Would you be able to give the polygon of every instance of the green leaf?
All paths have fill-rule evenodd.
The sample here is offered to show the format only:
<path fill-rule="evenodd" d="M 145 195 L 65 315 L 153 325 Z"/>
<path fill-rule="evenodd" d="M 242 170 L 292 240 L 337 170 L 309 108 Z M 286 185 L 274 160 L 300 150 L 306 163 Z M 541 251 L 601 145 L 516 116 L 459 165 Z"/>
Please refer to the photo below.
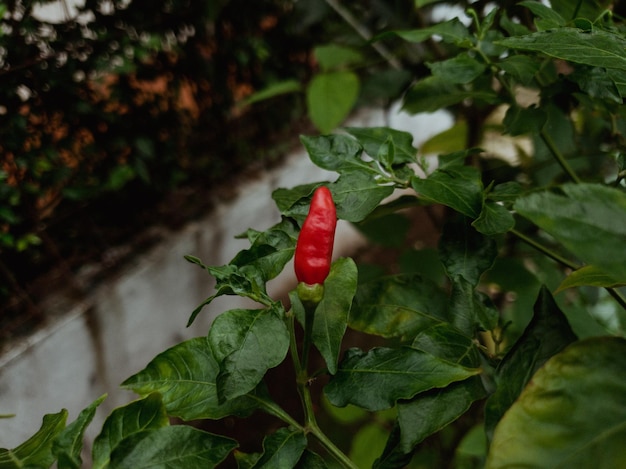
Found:
<path fill-rule="evenodd" d="M 580 467 L 592 467 L 600 469 L 621 467 L 626 459 L 626 447 L 623 443 L 626 439 L 626 361 L 622 359 L 626 354 L 626 342 L 623 338 L 606 337 L 587 339 L 573 344 L 547 361 L 543 367 L 537 371 L 532 380 L 496 427 L 486 465 L 488 469 L 515 467 L 553 468 Z"/>
<path fill-rule="evenodd" d="M 305 450 L 297 464 L 297 469 L 328 469 L 328 466 L 325 462 L 322 457 L 315 453 L 309 450 Z"/>
<path fill-rule="evenodd" d="M 533 317 L 520 338 L 508 352 L 498 367 L 496 373 L 496 380 L 497 388 L 487 401 L 485 419 L 485 427 L 488 435 L 491 435 L 497 423 L 517 398 L 532 376 L 548 359 L 577 339 L 564 315 L 556 304 L 547 288 L 543 286 L 535 303 Z"/>
<path fill-rule="evenodd" d="M 311 199 L 313 192 L 323 183 L 311 183 L 309 184 L 300 185 L 290 189 L 282 188 L 278 188 L 272 193 L 272 197 L 276 203 L 277 206 L 283 216 L 294 218 L 298 223 L 302 224 L 308 214 Z"/>
<path fill-rule="evenodd" d="M 253 469 L 289 469 L 293 468 L 301 457 L 307 445 L 307 440 L 305 435 L 300 431 L 284 427 L 279 429 L 274 433 L 266 437 L 263 442 L 263 454 L 253 467 Z"/>
<path fill-rule="evenodd" d="M 464 120 L 459 120 L 450 128 L 432 137 L 422 144 L 420 148 L 423 154 L 445 154 L 460 151 L 466 147 L 468 132 L 468 123 Z"/>
<path fill-rule="evenodd" d="M 410 454 L 415 446 L 431 435 L 441 430 L 456 420 L 468 411 L 472 404 L 486 396 L 486 392 L 479 377 L 472 377 L 464 381 L 453 383 L 442 389 L 434 389 L 418 395 L 412 401 L 399 401 L 398 406 L 398 420 L 401 431 L 400 443 L 397 450 L 402 454 Z"/>
<path fill-rule="evenodd" d="M 374 462 L 384 449 L 386 439 L 388 435 L 388 430 L 382 426 L 380 422 L 373 422 L 359 427 L 352 439 L 350 451 L 348 456 L 355 465 L 360 468 L 372 467 Z"/>
<path fill-rule="evenodd" d="M 468 223 L 468 219 L 464 217 L 457 217 L 445 223 L 439 243 L 439 254 L 447 274 L 451 280 L 460 275 L 473 286 L 477 285 L 482 274 L 492 266 L 498 254 L 496 241 L 480 233 Z"/>
<path fill-rule="evenodd" d="M 433 76 L 437 78 L 453 84 L 466 84 L 470 83 L 484 73 L 487 67 L 484 63 L 478 61 L 466 53 L 461 53 L 449 59 L 438 62 L 427 64 L 431 71 Z"/>
<path fill-rule="evenodd" d="M 52 450 L 54 441 L 61 433 L 64 429 L 68 413 L 65 409 L 56 414 L 47 414 L 43 417 L 43 421 L 39 430 L 25 442 L 12 450 L 0 448 L 0 467 L 4 469 L 39 468 L 48 468 L 54 463 L 55 457 Z"/>
<path fill-rule="evenodd" d="M 486 198 L 499 202 L 503 202 L 508 205 L 515 201 L 521 195 L 523 191 L 522 186 L 518 182 L 514 181 L 508 181 L 494 186 L 491 191 L 486 194 Z"/>
<path fill-rule="evenodd" d="M 357 99 L 359 92 L 359 79 L 356 74 L 346 71 L 338 71 L 336 72 L 328 72 L 316 75 L 307 86 L 306 94 L 309 117 L 322 134 L 329 133 L 344 121 L 351 111 Z"/>
<path fill-rule="evenodd" d="M 480 370 L 467 368 L 438 358 L 422 351 L 409 347 L 402 346 L 398 348 L 389 348 L 377 347 L 366 352 L 356 349 L 349 349 L 336 374 L 325 388 L 325 393 L 332 404 L 340 407 L 351 404 L 373 411 L 380 410 L 392 407 L 398 399 L 408 399 L 419 393 L 430 389 L 444 387 L 455 381 L 461 381 L 479 373 Z"/>
<path fill-rule="evenodd" d="M 545 191 L 535 193 L 517 200 L 514 207 L 522 215 L 550 234 L 586 264 L 593 265 L 603 270 L 619 283 L 626 283 L 626 257 L 624 249 L 626 242 L 626 194 L 618 189 L 606 187 L 598 184 L 584 184 L 566 184 L 561 187 L 563 195 Z"/>
<path fill-rule="evenodd" d="M 320 67 L 323 71 L 328 71 L 350 65 L 357 64 L 363 61 L 363 55 L 358 51 L 353 48 L 335 44 L 328 44 L 326 45 L 318 46 L 314 48 L 313 52 L 317 60 Z"/>
<path fill-rule="evenodd" d="M 480 329 L 488 331 L 493 329 L 497 326 L 498 312 L 492 304 L 488 296 L 476 290 L 474 285 L 461 276 L 458 275 L 452 278 L 452 288 L 448 315 L 452 317 L 452 324 L 457 328 L 466 334 L 472 336 Z"/>
<path fill-rule="evenodd" d="M 266 257 L 276 254 L 276 250 L 269 246 L 264 246 L 245 253 L 237 260 L 243 267 L 232 264 L 221 266 L 206 266 L 197 257 L 186 255 L 185 259 L 203 268 L 216 278 L 216 292 L 201 303 L 191 314 L 187 324 L 188 328 L 203 308 L 216 298 L 225 295 L 236 295 L 247 298 L 265 305 L 270 305 L 274 302 L 267 294 L 265 290 L 265 281 L 263 274 L 258 268 L 245 266 L 246 262 L 253 263 Z M 286 255 L 285 252 L 279 252 L 279 257 L 284 261 Z"/>
<path fill-rule="evenodd" d="M 322 299 L 316 308 L 312 325 L 312 342 L 325 360 L 329 373 L 334 374 L 337 370 L 337 364 L 343 337 L 347 326 L 352 300 L 356 292 L 357 284 L 357 266 L 351 258 L 340 258 L 332 264 L 329 275 L 324 283 L 324 291 Z M 289 294 L 295 314 L 300 323 L 304 325 L 305 319 L 304 309 L 296 292 L 292 290 Z"/>
<path fill-rule="evenodd" d="M 592 265 L 586 265 L 574 271 L 564 279 L 555 292 L 558 293 L 569 288 L 583 286 L 606 287 L 617 287 L 621 285 L 615 278 L 608 274 L 604 270 Z"/>
<path fill-rule="evenodd" d="M 512 136 L 516 136 L 528 134 L 538 134 L 542 129 L 546 123 L 547 117 L 544 111 L 534 107 L 524 108 L 514 104 L 507 109 L 503 122 L 505 128 L 505 132 Z"/>
<path fill-rule="evenodd" d="M 488 89 L 482 90 L 471 90 L 440 79 L 439 77 L 429 76 L 415 83 L 407 92 L 404 98 L 403 106 L 403 110 L 411 114 L 435 112 L 440 109 L 446 108 L 468 99 L 493 104 L 499 100 L 494 91 Z"/>
<path fill-rule="evenodd" d="M 185 341 L 157 355 L 145 368 L 122 383 L 122 387 L 131 389 L 141 395 L 145 395 L 155 392 L 160 392 L 169 415 L 179 417 L 185 420 L 193 420 L 202 418 L 217 419 L 230 415 L 245 416 L 257 407 L 257 398 L 242 396 L 221 404 L 218 398 L 216 381 L 219 371 L 219 365 L 214 357 L 207 338 L 201 337 Z"/>
<path fill-rule="evenodd" d="M 507 232 L 515 226 L 515 220 L 512 214 L 502 205 L 491 200 L 485 200 L 480 216 L 475 220 L 471 224 L 477 231 L 487 236 L 492 236 L 505 233 Z"/>
<path fill-rule="evenodd" d="M 281 273 L 288 261 L 292 258 L 297 238 L 297 232 L 293 223 L 284 219 L 266 231 L 256 233 L 250 249 L 240 251 L 229 263 L 236 266 L 257 284 L 261 285 L 274 278 Z"/>
<path fill-rule="evenodd" d="M 246 106 L 273 98 L 280 95 L 302 91 L 302 84 L 296 80 L 291 79 L 277 82 L 271 84 L 265 88 L 258 91 L 250 95 L 239 104 L 242 106 Z"/>
<path fill-rule="evenodd" d="M 415 446 L 430 435 L 440 430 L 464 414 L 475 401 L 483 398 L 487 394 L 478 376 L 459 382 L 453 383 L 442 389 L 435 389 L 419 394 L 412 401 L 398 401 L 398 420 L 400 437 L 394 444 L 390 439 L 388 454 L 409 455 Z M 480 363 L 480 357 L 476 346 L 471 338 L 447 324 L 438 324 L 421 332 L 413 342 L 412 347 L 461 365 L 469 367 L 478 367 Z"/>
<path fill-rule="evenodd" d="M 623 91 L 623 85 L 618 85 L 616 81 L 624 82 L 625 71 L 613 70 L 610 72 L 603 68 L 595 67 L 580 67 L 567 77 L 577 83 L 582 90 L 592 98 L 597 99 L 602 99 L 620 104 L 622 103 L 622 97 L 621 88 Z"/>
<path fill-rule="evenodd" d="M 349 319 L 349 324 L 352 329 L 388 338 L 396 337 L 405 338 L 412 338 L 421 330 L 434 324 L 447 320 L 446 307 L 447 299 L 445 293 L 435 284 L 417 274 L 387 276 L 374 279 L 359 285 Z"/>
<path fill-rule="evenodd" d="M 101 431 L 94 441 L 92 452 L 93 468 L 96 469 L 108 467 L 110 460 L 110 455 L 121 441 L 135 434 L 149 430 L 161 428 L 170 425 L 161 397 L 158 393 L 153 393 L 140 400 L 135 401 L 122 407 L 116 408 L 105 421 Z"/>
<path fill-rule="evenodd" d="M 440 167 L 425 178 L 415 177 L 411 178 L 411 184 L 419 196 L 433 202 L 446 205 L 471 218 L 476 218 L 481 214 L 483 203 L 483 187 L 479 171 L 473 167 L 455 163 L 453 159 L 442 157 Z"/>
<path fill-rule="evenodd" d="M 420 43 L 436 35 L 441 37 L 444 42 L 455 44 L 459 46 L 469 47 L 472 43 L 472 35 L 464 24 L 457 18 L 452 19 L 441 23 L 438 23 L 430 27 L 415 30 L 393 31 L 386 34 L 391 34 L 396 35 L 409 42 L 413 42 Z"/>
<path fill-rule="evenodd" d="M 88 407 L 81 411 L 77 419 L 70 424 L 58 435 L 53 444 L 52 450 L 57 459 L 57 465 L 58 469 L 76 469 L 80 468 L 82 463 L 81 454 L 83 443 L 83 437 L 85 430 L 92 420 L 95 415 L 97 407 L 104 401 L 107 395 L 103 395 L 92 403 Z"/>
<path fill-rule="evenodd" d="M 523 85 L 530 85 L 533 81 L 537 72 L 539 72 L 541 64 L 536 58 L 523 55 L 511 55 L 500 61 L 497 66 L 502 70 L 513 77 Z"/>
<path fill-rule="evenodd" d="M 550 29 L 565 26 L 566 20 L 554 10 L 547 6 L 537 1 L 523 1 L 518 3 L 518 4 L 527 8 L 536 16 L 535 23 L 540 30 Z"/>
<path fill-rule="evenodd" d="M 362 158 L 363 147 L 353 138 L 343 135 L 324 135 L 322 136 L 301 136 L 300 139 L 309 155 L 312 162 L 321 168 L 332 171 L 342 172 L 346 170 L 359 170 L 374 171 L 372 164 L 365 162 Z"/>
<path fill-rule="evenodd" d="M 366 128 L 346 127 L 345 129 L 349 134 L 353 135 L 362 146 L 367 154 L 375 159 L 379 153 L 382 146 L 391 139 L 393 141 L 395 152 L 392 164 L 411 163 L 416 161 L 417 150 L 413 145 L 413 137 L 410 133 L 385 127 L 372 127 Z"/>
<path fill-rule="evenodd" d="M 220 402 L 227 401 L 246 394 L 254 389 L 260 383 L 268 369 L 279 365 L 285 359 L 289 346 L 289 335 L 283 317 L 285 312 L 272 309 L 251 310 L 235 309 L 222 313 L 214 320 L 209 331 L 208 340 L 215 359 L 219 364 L 220 371 L 216 379 L 217 391 Z M 266 346 L 271 343 L 271 347 Z"/>
<path fill-rule="evenodd" d="M 394 188 L 390 185 L 379 185 L 373 175 L 359 171 L 346 173 L 339 177 L 337 181 L 329 186 L 337 207 L 337 218 L 352 222 L 359 222 L 366 218 L 380 203 L 384 199 L 393 193 Z"/>
<path fill-rule="evenodd" d="M 424 330 L 418 334 L 411 345 L 414 348 L 421 350 L 430 354 L 467 367 L 478 367 L 480 364 L 480 356 L 472 337 L 465 335 L 461 331 L 446 323 L 439 323 Z"/>
<path fill-rule="evenodd" d="M 609 8 L 611 4 L 611 0 L 582 0 L 574 2 L 570 0 L 551 0 L 550 3 L 553 9 L 557 12 L 564 18 L 571 20 L 578 18 L 585 18 L 594 21 Z"/>
<path fill-rule="evenodd" d="M 214 468 L 225 459 L 232 450 L 237 447 L 237 442 L 231 439 L 205 432 L 189 426 L 178 425 L 180 426 L 171 426 L 135 433 L 127 437 L 118 444 L 111 455 L 110 469 L 132 469 L 143 468 L 166 469 L 182 468 L 189 469 L 209 469 Z"/>
<path fill-rule="evenodd" d="M 565 27 L 552 30 L 536 32 L 526 36 L 512 37 L 497 41 L 497 44 L 513 49 L 526 50 L 539 52 L 555 58 L 590 66 L 626 70 L 626 40 L 620 35 L 596 29 L 592 32 L 584 32 L 576 28 Z"/>
<path fill-rule="evenodd" d="M 390 213 L 376 217 L 371 217 L 355 225 L 357 229 L 367 237 L 372 242 L 383 246 L 390 247 L 400 248 L 405 244 L 407 233 L 411 225 L 411 221 L 404 215 L 397 213 Z"/>

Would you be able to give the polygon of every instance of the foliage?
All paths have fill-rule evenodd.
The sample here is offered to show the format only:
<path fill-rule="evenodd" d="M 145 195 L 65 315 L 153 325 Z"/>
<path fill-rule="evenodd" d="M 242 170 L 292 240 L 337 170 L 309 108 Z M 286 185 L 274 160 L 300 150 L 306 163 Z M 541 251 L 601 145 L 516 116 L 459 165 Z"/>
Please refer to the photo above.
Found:
<path fill-rule="evenodd" d="M 216 296 L 241 295 L 258 302 L 258 309 L 225 311 L 212 325 L 206 337 L 193 338 L 164 351 L 122 385 L 142 396 L 108 417 L 92 451 L 97 467 L 213 467 L 226 459 L 238 442 L 190 427 L 169 424 L 168 417 L 184 420 L 246 418 L 256 410 L 274 416 L 283 426 L 264 437 L 261 453 L 234 452 L 238 467 L 490 467 L 567 467 L 579 463 L 610 469 L 624 461 L 625 382 L 625 225 L 623 76 L 626 62 L 624 27 L 610 2 L 553 0 L 550 7 L 534 1 L 508 2 L 485 11 L 479 1 L 466 10 L 471 21 L 466 24 L 456 18 L 409 30 L 387 30 L 374 40 L 400 39 L 413 46 L 432 41 L 422 52 L 429 71 L 417 77 L 403 97 L 404 110 L 414 113 L 448 109 L 456 119 L 454 127 L 423 145 L 440 156 L 431 157 L 414 148 L 410 134 L 389 128 L 348 128 L 341 132 L 300 138 L 314 163 L 339 175 L 327 183 L 336 201 L 338 217 L 357 225 L 375 241 L 389 231 L 377 226 L 386 222 L 401 230 L 407 209 L 430 210 L 440 230 L 436 257 L 409 242 L 396 266 L 367 267 L 345 257 L 334 261 L 319 305 L 302 304 L 294 290 L 286 303 L 269 297 L 265 285 L 289 264 L 311 196 L 318 183 L 275 191 L 274 199 L 284 219 L 264 232 L 248 230 L 249 247 L 224 266 L 207 266 L 193 256 L 186 258 L 218 279 L 215 292 L 191 314 L 190 323 Z M 59 467 L 77 467 L 76 441 L 98 401 L 64 431 L 65 412 L 46 416 L 41 430 L 22 446 L 0 452 L 0 467 L 45 467 L 58 456 Z M 286 360 L 294 366 L 293 380 L 282 384 L 298 388 L 304 418 L 290 414 L 271 395 L 265 383 L 266 372 Z M 312 393 L 320 388 L 331 423 L 324 426 Z M 346 347 L 347 331 L 367 337 L 367 346 Z M 332 431 L 342 424 L 355 429 L 352 441 L 340 445 L 342 431 Z M 515 158 L 504 158 L 502 141 L 515 148 Z M 376 444 L 383 434 L 387 439 L 382 449 Z M 440 2 L 418 1 L 417 8 Z M 500 146 L 489 145 L 498 136 Z"/>
<path fill-rule="evenodd" d="M 244 111 L 235 106 L 244 96 L 284 75 L 304 79 L 309 72 L 305 64 L 310 42 L 306 32 L 298 33 L 290 27 L 292 4 L 289 0 L 265 0 L 251 4 L 240 0 L 203 2 L 173 1 L 105 2 L 88 0 L 70 9 L 65 17 L 51 22 L 39 10 L 48 1 L 4 1 L 0 25 L 0 170 L 0 254 L 1 296 L 14 295 L 32 280 L 33 272 L 44 272 L 61 262 L 75 268 L 71 261 L 90 245 L 101 251 L 129 234 L 107 231 L 107 225 L 127 226 L 140 212 L 183 184 L 212 184 L 250 162 L 251 147 L 255 147 L 255 158 L 273 156 L 261 148 L 293 119 L 297 119 L 300 106 L 292 99 Z M 248 15 L 238 14 L 244 4 Z"/>

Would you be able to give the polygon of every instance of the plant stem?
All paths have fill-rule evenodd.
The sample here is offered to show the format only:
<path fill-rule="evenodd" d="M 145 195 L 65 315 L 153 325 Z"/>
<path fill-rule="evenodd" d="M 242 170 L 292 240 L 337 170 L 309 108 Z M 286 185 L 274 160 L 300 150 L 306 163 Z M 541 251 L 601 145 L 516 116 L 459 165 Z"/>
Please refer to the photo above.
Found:
<path fill-rule="evenodd" d="M 289 425 L 303 432 L 306 432 L 306 429 L 289 414 L 277 404 L 271 401 L 263 399 L 253 395 L 247 395 L 250 397 L 257 400 L 261 406 L 263 408 L 271 415 L 275 416 Z"/>
<path fill-rule="evenodd" d="M 351 27 L 366 41 L 370 41 L 374 35 L 364 26 L 345 8 L 336 0 L 326 0 L 327 4 Z M 387 61 L 394 69 L 399 70 L 403 68 L 397 58 L 388 51 L 382 44 L 374 42 L 371 45 L 377 53 Z"/>
<path fill-rule="evenodd" d="M 288 325 L 290 336 L 290 350 L 296 374 L 297 389 L 301 402 L 304 414 L 305 423 L 303 427 L 281 408 L 275 404 L 261 400 L 262 404 L 268 412 L 305 433 L 310 433 L 314 435 L 326 450 L 331 455 L 343 466 L 348 469 L 359 469 L 326 435 L 319 427 L 316 420 L 312 399 L 309 387 L 309 377 L 305 362 L 308 361 L 307 357 L 311 342 L 311 330 L 312 320 L 305 320 L 305 342 L 303 345 L 303 358 L 301 362 L 298 352 L 295 334 L 295 316 L 292 309 L 287 314 Z M 309 312 L 304 313 L 308 316 Z"/>
<path fill-rule="evenodd" d="M 581 181 L 577 175 L 573 170 L 565 158 L 556 145 L 550 134 L 544 129 L 541 129 L 540 135 L 543 141 L 547 146 L 552 154 L 555 158 L 561 167 L 574 183 L 581 183 Z"/>
<path fill-rule="evenodd" d="M 565 266 L 575 270 L 579 268 L 577 264 L 563 257 L 557 253 L 552 250 L 515 229 L 511 229 L 510 232 L 517 237 L 532 247 L 541 252 L 550 258 Z"/>
<path fill-rule="evenodd" d="M 532 247 L 536 249 L 557 262 L 573 270 L 577 270 L 581 267 L 573 262 L 561 256 L 545 246 L 522 233 L 512 228 L 510 232 L 517 237 Z M 606 291 L 613 297 L 622 308 L 626 309 L 626 298 L 623 297 L 620 292 L 613 288 L 609 287 L 605 287 Z"/>

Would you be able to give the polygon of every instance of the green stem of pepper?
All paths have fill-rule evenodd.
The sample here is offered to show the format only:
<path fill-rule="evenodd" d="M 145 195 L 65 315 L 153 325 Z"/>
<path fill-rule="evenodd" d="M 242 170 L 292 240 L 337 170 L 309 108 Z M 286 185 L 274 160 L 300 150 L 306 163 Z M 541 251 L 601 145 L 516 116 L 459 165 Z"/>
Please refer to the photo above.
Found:
<path fill-rule="evenodd" d="M 569 176 L 572 181 L 576 183 L 580 183 L 581 181 L 577 174 L 576 174 L 567 161 L 556 145 L 550 134 L 543 128 L 540 133 L 541 138 L 548 148 L 565 173 Z"/>
<path fill-rule="evenodd" d="M 295 316 L 292 310 L 287 313 L 287 319 L 290 336 L 290 351 L 296 374 L 297 389 L 303 409 L 305 422 L 303 426 L 294 421 L 292 417 L 280 408 L 276 409 L 276 405 L 271 406 L 263 405 L 270 413 L 284 421 L 290 425 L 307 433 L 314 435 L 330 455 L 336 459 L 342 466 L 348 469 L 359 469 L 327 436 L 319 427 L 316 420 L 312 399 L 309 387 L 309 377 L 307 369 L 304 365 L 305 363 L 305 358 L 308 354 L 308 349 L 304 348 L 302 362 L 300 359 L 297 348 L 297 344 L 295 334 Z M 310 348 L 310 327 L 306 327 L 307 323 L 305 317 L 305 340 L 308 332 L 309 342 L 308 348 Z M 305 305 L 306 316 L 309 316 L 308 307 Z"/>

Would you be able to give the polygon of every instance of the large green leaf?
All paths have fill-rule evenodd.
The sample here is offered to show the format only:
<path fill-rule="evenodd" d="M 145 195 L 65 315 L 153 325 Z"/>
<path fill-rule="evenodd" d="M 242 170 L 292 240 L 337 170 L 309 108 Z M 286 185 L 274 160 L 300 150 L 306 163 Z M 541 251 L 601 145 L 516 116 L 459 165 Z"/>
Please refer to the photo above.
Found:
<path fill-rule="evenodd" d="M 599 469 L 612 469 L 623 466 L 626 458 L 626 384 L 626 342 L 623 338 L 605 337 L 587 339 L 573 344 L 548 360 L 542 368 L 538 370 L 517 400 L 506 413 L 496 428 L 486 464 L 487 469 L 518 467 L 552 468 L 591 467 Z"/>
<path fill-rule="evenodd" d="M 122 387 L 131 389 L 141 395 L 145 395 L 155 392 L 161 392 L 168 414 L 187 420 L 202 419 L 200 418 L 218 419 L 228 415 L 247 415 L 257 407 L 257 399 L 247 394 L 221 404 L 218 398 L 216 381 L 219 370 L 219 365 L 213 354 L 207 338 L 201 337 L 185 341 L 157 355 L 144 369 L 122 383 Z"/>
<path fill-rule="evenodd" d="M 486 392 L 478 376 L 454 383 L 442 389 L 435 389 L 419 394 L 411 400 L 398 402 L 398 421 L 400 429 L 400 437 L 396 451 L 402 454 L 409 454 L 417 444 L 424 440 L 428 436 L 440 430 L 464 414 L 475 401 L 484 397 Z M 478 351 L 473 339 L 467 336 L 446 323 L 436 325 L 420 333 L 413 342 L 412 346 L 423 351 L 466 367 L 480 367 L 480 359 Z"/>
<path fill-rule="evenodd" d="M 14 449 L 8 449 L 0 448 L 0 467 L 4 469 L 39 468 L 43 469 L 51 466 L 55 460 L 52 449 L 55 440 L 65 427 L 68 412 L 65 409 L 56 414 L 47 414 L 43 417 L 43 421 L 39 430 L 31 437 L 26 441 Z"/>
<path fill-rule="evenodd" d="M 602 269 L 619 283 L 626 283 L 626 222 L 626 194 L 620 190 L 596 184 L 566 184 L 561 187 L 563 195 L 547 191 L 535 193 L 517 200 L 514 206 L 518 213 L 527 218 L 551 235 L 585 263 Z"/>
<path fill-rule="evenodd" d="M 336 371 L 343 337 L 347 326 L 352 300 L 355 294 L 357 286 L 357 266 L 351 258 L 341 258 L 333 263 L 328 277 L 325 281 L 323 298 L 316 307 L 312 325 L 311 337 L 313 343 L 324 359 L 328 370 L 333 375 Z M 302 325 L 305 321 L 305 315 L 304 308 L 295 292 L 291 292 L 290 297 L 295 314 Z"/>
<path fill-rule="evenodd" d="M 566 19 L 571 20 L 578 18 L 585 18 L 594 21 L 600 17 L 613 2 L 610 0 L 577 0 L 575 3 L 570 0 L 551 0 L 550 3 L 553 9 Z"/>
<path fill-rule="evenodd" d="M 340 407 L 351 404 L 373 411 L 391 408 L 398 399 L 409 399 L 419 393 L 435 388 L 442 388 L 453 382 L 463 380 L 479 373 L 481 370 L 464 367 L 410 347 L 401 346 L 397 348 L 374 348 L 367 352 L 356 349 L 349 349 L 336 374 L 325 388 L 326 395 L 332 404 Z"/>
<path fill-rule="evenodd" d="M 153 393 L 142 399 L 118 408 L 113 411 L 104 423 L 101 431 L 94 441 L 92 452 L 92 468 L 97 469 L 107 467 L 110 461 L 110 455 L 121 441 L 135 434 L 168 426 L 169 422 L 161 397 L 158 393 Z"/>
<path fill-rule="evenodd" d="M 445 81 L 438 77 L 433 76 L 429 76 L 415 83 L 407 92 L 404 98 L 403 109 L 409 113 L 414 114 L 426 112 L 434 112 L 440 109 L 446 108 L 459 103 L 467 99 L 488 103 L 496 103 L 498 100 L 497 94 L 490 89 L 470 89 Z"/>
<path fill-rule="evenodd" d="M 292 258 L 297 238 L 297 232 L 293 224 L 287 220 L 282 221 L 263 232 L 248 230 L 247 234 L 252 245 L 249 249 L 240 251 L 229 264 L 235 265 L 258 285 L 262 285 L 279 275 L 288 261 Z"/>
<path fill-rule="evenodd" d="M 450 20 L 436 24 L 430 27 L 414 30 L 394 31 L 386 34 L 394 34 L 409 42 L 422 42 L 428 39 L 434 35 L 440 36 L 444 42 L 452 43 L 461 46 L 469 46 L 472 42 L 472 35 L 464 24 L 458 18 L 454 18 Z"/>
<path fill-rule="evenodd" d="M 523 1 L 518 3 L 529 9 L 535 16 L 535 23 L 539 29 L 546 29 L 557 28 L 565 25 L 566 21 L 559 13 L 547 6 L 537 1 Z"/>
<path fill-rule="evenodd" d="M 395 147 L 395 157 L 392 164 L 409 163 L 415 162 L 417 151 L 413 145 L 413 137 L 410 133 L 385 127 L 376 127 L 362 128 L 348 127 L 344 129 L 356 138 L 363 147 L 366 153 L 373 158 L 376 158 L 380 151 L 381 146 L 385 144 L 390 137 L 392 139 Z"/>
<path fill-rule="evenodd" d="M 437 62 L 427 64 L 431 71 L 434 77 L 452 84 L 466 84 L 471 82 L 482 74 L 486 69 L 486 64 L 477 60 L 466 53 L 461 53 L 449 59 Z"/>
<path fill-rule="evenodd" d="M 328 133 L 338 126 L 350 113 L 358 97 L 360 84 L 358 76 L 352 72 L 346 71 L 338 71 L 318 74 L 313 78 L 307 87 L 306 94 L 309 117 L 322 134 Z"/>
<path fill-rule="evenodd" d="M 547 119 L 546 113 L 541 109 L 534 107 L 524 108 L 516 104 L 513 104 L 507 110 L 503 122 L 506 133 L 515 136 L 526 134 L 537 134 L 541 131 L 545 124 Z"/>
<path fill-rule="evenodd" d="M 456 276 L 452 278 L 452 287 L 450 297 L 448 316 L 452 317 L 451 323 L 457 328 L 469 336 L 473 336 L 477 332 L 482 329 L 488 331 L 493 330 L 497 325 L 499 315 L 488 296 L 481 292 L 477 291 L 475 286 L 469 282 L 462 276 Z"/>
<path fill-rule="evenodd" d="M 468 219 L 464 217 L 456 217 L 448 221 L 444 226 L 439 243 L 439 254 L 447 274 L 452 280 L 457 276 L 461 276 L 473 286 L 477 285 L 482 274 L 492 266 L 498 254 L 497 245 L 494 240 L 480 233 L 470 224 Z"/>
<path fill-rule="evenodd" d="M 322 457 L 315 453 L 307 449 L 306 448 L 302 455 L 297 464 L 297 469 L 328 469 L 328 466 Z"/>
<path fill-rule="evenodd" d="M 254 389 L 260 383 L 268 369 L 279 365 L 285 359 L 289 346 L 289 335 L 283 317 L 285 312 L 274 307 L 269 309 L 253 310 L 238 309 L 226 311 L 218 316 L 211 326 L 208 336 L 208 340 L 215 358 L 219 364 L 220 371 L 216 379 L 218 397 L 220 401 L 229 400 L 246 394 Z M 266 346 L 271 343 L 271 347 Z"/>
<path fill-rule="evenodd" d="M 349 65 L 359 63 L 363 61 L 363 56 L 360 51 L 354 48 L 336 44 L 326 44 L 314 48 L 314 54 L 321 69 L 327 71 Z"/>
<path fill-rule="evenodd" d="M 202 309 L 216 298 L 225 295 L 236 295 L 250 299 L 259 303 L 267 305 L 272 304 L 272 300 L 267 294 L 265 290 L 265 281 L 260 271 L 253 266 L 246 266 L 240 267 L 236 265 L 232 264 L 221 266 L 206 266 L 199 258 L 189 255 L 185 255 L 186 260 L 203 268 L 209 272 L 216 280 L 215 293 L 206 299 L 192 312 L 186 326 L 190 326 Z M 268 245 L 252 252 L 248 260 L 252 262 L 257 259 L 273 255 L 276 251 Z M 281 255 L 283 261 L 285 258 L 284 251 Z"/>
<path fill-rule="evenodd" d="M 345 135 L 324 135 L 320 136 L 301 136 L 300 140 L 308 153 L 312 162 L 323 169 L 340 172 L 347 170 L 351 170 L 362 169 L 368 171 L 374 171 L 372 164 L 365 162 L 362 158 L 363 147 L 353 138 Z"/>
<path fill-rule="evenodd" d="M 356 330 L 388 338 L 396 337 L 405 338 L 412 338 L 421 330 L 437 323 L 447 320 L 446 311 L 447 298 L 444 292 L 435 284 L 417 274 L 407 274 L 376 278 L 359 285 L 350 317 L 350 327 Z"/>
<path fill-rule="evenodd" d="M 556 29 L 536 32 L 529 35 L 507 38 L 497 42 L 500 45 L 513 49 L 527 50 L 536 52 L 540 52 L 552 57 L 572 62 L 591 66 L 626 70 L 626 39 L 620 35 L 595 29 L 591 32 L 585 32 L 575 28 L 564 27 Z"/>
<path fill-rule="evenodd" d="M 617 287 L 621 285 L 617 280 L 603 270 L 593 265 L 588 265 L 576 270 L 566 277 L 559 286 L 555 293 L 557 293 L 568 288 L 583 286 L 608 287 Z"/>
<path fill-rule="evenodd" d="M 285 188 L 278 188 L 271 195 L 282 215 L 293 218 L 301 224 L 303 223 L 309 211 L 311 197 L 316 188 L 323 184 L 320 183 L 311 183 L 300 185 L 289 189 Z"/>
<path fill-rule="evenodd" d="M 420 197 L 430 201 L 446 205 L 471 218 L 476 218 L 480 215 L 483 205 L 483 187 L 479 171 L 474 167 L 463 165 L 462 158 L 458 155 L 441 156 L 439 168 L 425 178 L 421 178 L 416 176 L 411 179 L 411 184 Z"/>
<path fill-rule="evenodd" d="M 337 181 L 329 186 L 335 202 L 337 206 L 337 214 L 338 218 L 352 222 L 359 222 L 366 218 L 380 203 L 384 199 L 393 193 L 394 188 L 390 185 L 379 185 L 374 175 L 359 171 L 355 171 L 342 174 Z"/>
<path fill-rule="evenodd" d="M 547 360 L 568 345 L 577 339 L 565 316 L 556 304 L 548 289 L 543 285 L 534 306 L 534 316 L 521 337 L 508 352 L 498 367 L 495 376 L 497 388 L 487 401 L 485 419 L 486 432 L 491 435 L 497 423 L 517 398 L 532 376 Z"/>
<path fill-rule="evenodd" d="M 502 205 L 491 200 L 485 200 L 480 216 L 472 222 L 472 225 L 476 230 L 485 235 L 490 236 L 506 233 L 515 226 L 515 220 L 512 214 Z"/>
<path fill-rule="evenodd" d="M 524 55 L 511 55 L 497 63 L 498 67 L 513 77 L 523 85 L 527 85 L 531 84 L 535 76 L 541 67 L 541 63 L 537 58 Z"/>
<path fill-rule="evenodd" d="M 293 468 L 301 457 L 307 445 L 307 440 L 305 435 L 300 431 L 284 427 L 279 429 L 274 433 L 266 437 L 263 442 L 263 454 L 254 465 L 252 469 L 289 469 Z"/>
<path fill-rule="evenodd" d="M 105 399 L 107 395 L 103 395 L 92 403 L 86 408 L 80 412 L 79 416 L 60 433 L 53 444 L 53 452 L 57 459 L 57 469 L 76 469 L 80 468 L 82 463 L 81 454 L 83 443 L 83 434 L 95 415 L 97 408 Z"/>
<path fill-rule="evenodd" d="M 232 450 L 237 447 L 237 442 L 231 439 L 205 432 L 192 427 L 179 425 L 139 432 L 129 436 L 120 442 L 111 454 L 109 469 L 135 469 L 140 468 L 163 469 L 211 469 L 221 463 Z"/>

